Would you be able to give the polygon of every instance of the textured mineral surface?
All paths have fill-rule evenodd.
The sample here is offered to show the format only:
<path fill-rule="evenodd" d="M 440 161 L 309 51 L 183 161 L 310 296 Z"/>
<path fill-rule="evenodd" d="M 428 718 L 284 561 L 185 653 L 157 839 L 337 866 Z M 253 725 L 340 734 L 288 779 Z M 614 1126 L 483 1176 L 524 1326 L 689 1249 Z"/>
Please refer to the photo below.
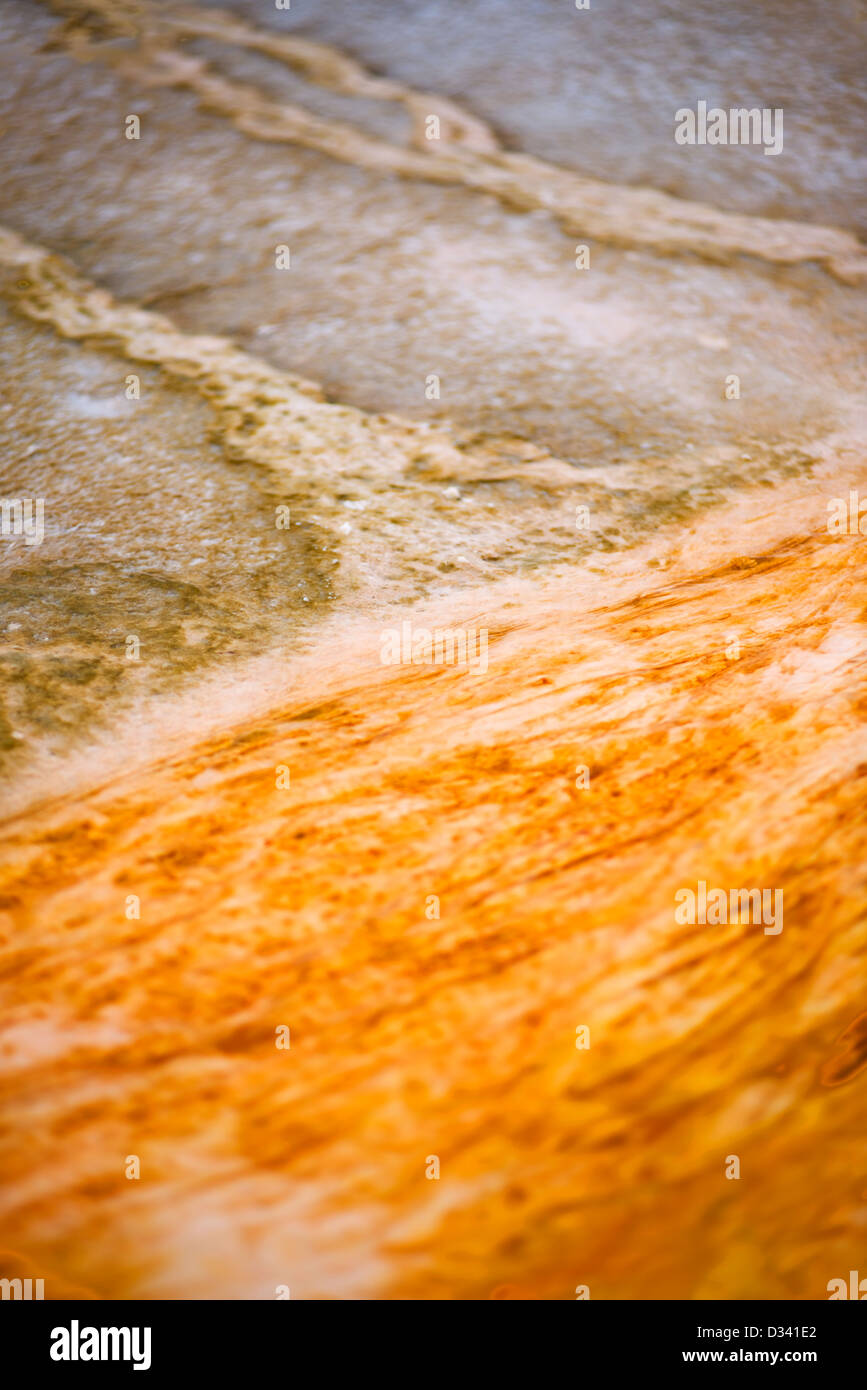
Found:
<path fill-rule="evenodd" d="M 0 12 L 0 765 L 4 814 L 0 885 L 0 1274 L 45 1277 L 47 1297 L 192 1298 L 363 1298 L 599 1298 L 824 1298 L 828 1280 L 863 1263 L 867 740 L 865 308 L 864 8 L 784 3 L 663 6 L 653 24 L 542 1 L 258 5 L 6 0 Z M 677 146 L 674 112 L 706 94 L 718 105 L 784 108 L 785 149 Z M 674 895 L 698 884 L 783 891 L 784 929 L 774 936 L 754 922 L 678 923 Z M 486 634 L 484 665 L 423 659 L 426 633 Z M 40 500 L 44 535 L 16 528 L 16 505 Z M 382 664 L 388 632 L 405 659 Z"/>

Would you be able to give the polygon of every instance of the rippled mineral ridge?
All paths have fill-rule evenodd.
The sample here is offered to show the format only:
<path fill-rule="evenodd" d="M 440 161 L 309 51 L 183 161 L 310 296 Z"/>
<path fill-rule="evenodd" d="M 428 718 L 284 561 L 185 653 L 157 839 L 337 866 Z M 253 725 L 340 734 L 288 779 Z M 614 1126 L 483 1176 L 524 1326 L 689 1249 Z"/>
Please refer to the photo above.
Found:
<path fill-rule="evenodd" d="M 256 5 L 192 6 L 7 0 L 0 14 L 0 353 L 0 497 L 45 497 L 44 543 L 0 542 L 0 742 L 7 813 L 0 891 L 4 1132 L 0 1221 L 6 1264 L 103 1297 L 268 1297 L 283 1282 L 299 1297 L 571 1297 L 582 1282 L 598 1297 L 823 1297 L 827 1280 L 858 1265 L 863 1223 L 865 669 L 864 538 L 828 536 L 827 500 L 864 490 L 864 10 L 854 5 L 664 6 L 652 23 L 545 3 Z M 673 111 L 696 100 L 785 107 L 786 152 L 677 147 Z M 783 886 L 786 930 L 673 925 L 673 892 L 694 881 Z M 489 671 L 380 665 L 382 627 L 487 626 Z M 429 110 L 443 113 L 441 149 L 418 136 Z M 747 1182 L 724 1182 L 729 1153 L 740 1153 Z M 142 1182 L 124 1180 L 126 1154 L 142 1155 Z M 424 1181 L 429 1153 L 441 1155 L 442 1181 Z M 127 114 L 141 117 L 141 140 L 123 139 Z M 591 271 L 575 269 L 575 244 L 588 243 Z M 292 1025 L 289 1053 L 272 1044 L 281 1024 Z"/>

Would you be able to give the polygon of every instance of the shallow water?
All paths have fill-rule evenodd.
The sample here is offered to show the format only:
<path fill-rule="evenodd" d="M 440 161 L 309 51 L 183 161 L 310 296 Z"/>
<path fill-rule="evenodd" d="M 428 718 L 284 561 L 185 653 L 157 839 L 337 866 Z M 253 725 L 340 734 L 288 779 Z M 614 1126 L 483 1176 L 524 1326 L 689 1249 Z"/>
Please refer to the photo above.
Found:
<path fill-rule="evenodd" d="M 864 689 L 863 537 L 828 535 L 828 501 L 864 484 L 864 404 L 863 13 L 857 5 L 663 6 L 653 21 L 553 4 L 396 4 L 188 7 L 10 1 L 2 10 L 0 495 L 46 498 L 45 541 L 0 540 L 0 740 L 8 815 L 0 897 L 4 937 L 4 1241 L 25 1264 L 99 1296 L 268 1297 L 285 1281 L 299 1297 L 571 1297 L 578 1281 L 599 1297 L 823 1297 L 827 1279 L 856 1265 L 864 1210 L 856 1140 L 863 1117 Z M 674 928 L 673 892 L 696 880 L 784 885 L 787 927 L 778 939 L 739 926 Z M 786 107 L 786 152 L 677 147 L 673 111 L 698 99 Z M 382 629 L 486 628 L 487 671 L 381 665 Z M 428 109 L 443 112 L 442 150 L 409 143 Z M 141 1152 L 149 1182 L 126 1184 L 122 1159 Z M 725 1183 L 724 1159 L 740 1152 L 751 1182 Z M 424 1181 L 427 1154 L 443 1155 L 443 1181 Z M 274 1027 L 292 1025 L 291 1053 L 274 1052 Z M 141 141 L 123 139 L 128 113 L 141 116 Z M 337 47 L 280 48 L 280 34 Z M 590 245 L 590 270 L 575 269 L 576 242 Z M 587 1023 L 594 1045 L 576 1052 L 575 1027 Z"/>
<path fill-rule="evenodd" d="M 60 448 L 67 461 L 52 473 L 46 551 L 61 591 L 91 576 L 100 616 L 66 621 L 63 714 L 50 663 L 40 662 L 40 699 L 23 701 L 17 688 L 39 649 L 41 609 L 21 612 L 34 561 L 23 544 L 4 549 L 6 629 L 26 616 L 9 653 L 4 745 L 99 720 L 108 697 L 164 689 L 205 663 L 299 637 L 299 611 L 347 599 L 402 601 L 632 543 L 736 492 L 810 470 L 828 433 L 850 428 L 864 376 L 848 349 L 864 300 L 813 265 L 781 273 L 745 259 L 733 269 L 593 242 L 592 274 L 577 272 L 570 240 L 546 212 L 516 213 L 471 190 L 389 178 L 295 145 L 256 142 L 198 107 L 189 92 L 137 87 L 103 63 L 71 63 L 49 12 L 15 2 L 4 13 L 10 88 L 2 147 L 5 202 L 18 233 L 67 256 L 94 282 L 165 315 L 184 332 L 230 335 L 249 355 L 320 383 L 331 399 L 441 428 L 458 447 L 426 477 L 414 439 L 354 466 L 350 433 L 337 439 L 325 469 L 295 456 L 288 486 L 285 434 L 235 448 L 229 470 L 219 422 L 163 377 L 145 376 L 145 402 L 127 402 L 121 392 L 130 364 L 60 345 L 11 316 L 4 325 L 10 352 L 31 360 L 42 389 L 22 374 L 3 482 L 9 493 L 48 486 L 45 464 Z M 185 51 L 209 54 L 229 76 L 284 101 L 319 94 L 319 112 L 371 129 L 370 110 L 391 114 L 377 133 L 395 142 L 404 136 L 401 104 L 340 95 L 298 77 L 278 58 L 211 38 L 193 38 Z M 536 153 L 570 164 L 554 137 L 578 74 L 550 6 L 522 13 L 525 40 L 565 93 L 533 114 Z M 376 65 L 374 49 L 391 34 L 395 78 L 420 38 L 376 8 L 344 15 L 344 47 Z M 463 18 L 462 64 L 485 51 L 482 36 L 514 53 L 516 17 L 495 23 L 483 8 Z M 497 67 L 476 59 L 471 88 L 498 131 L 507 116 Z M 154 659 L 132 681 L 111 660 L 122 637 L 143 628 Z M 278 28 L 330 38 L 329 19 L 295 10 L 271 17 Z M 593 21 L 592 40 L 607 63 L 617 49 L 607 21 Z M 801 152 L 769 162 L 813 180 L 814 168 Z M 417 86 L 427 85 L 432 13 L 415 15 L 426 36 Z M 75 526 L 67 526 L 63 473 L 81 489 Z M 140 143 L 119 138 L 131 103 L 144 124 Z M 755 151 L 723 151 L 744 156 L 722 199 L 729 206 Z M 295 507 L 289 540 L 271 525 L 280 503 Z M 291 242 L 292 270 L 273 269 L 274 245 Z M 549 452 L 570 467 L 549 472 L 527 460 Z M 742 379 L 741 399 L 725 400 L 725 380 L 732 371 Z M 819 111 L 815 70 L 800 110 Z M 840 60 L 844 42 L 832 25 L 823 42 Z M 576 530 L 576 507 L 591 508 L 591 533 Z M 58 415 L 49 455 L 41 412 Z M 600 98 L 590 88 L 582 110 L 591 124 Z M 679 52 L 682 29 L 704 33 L 703 18 L 676 24 Z M 154 449 L 148 430 L 185 445 Z M 439 400 L 425 399 L 430 372 L 439 377 Z M 641 60 L 659 82 L 654 48 Z M 124 499 L 132 487 L 140 500 L 131 518 Z M 750 212 L 776 211 L 756 196 Z M 106 590 L 113 620 L 104 631 Z"/>

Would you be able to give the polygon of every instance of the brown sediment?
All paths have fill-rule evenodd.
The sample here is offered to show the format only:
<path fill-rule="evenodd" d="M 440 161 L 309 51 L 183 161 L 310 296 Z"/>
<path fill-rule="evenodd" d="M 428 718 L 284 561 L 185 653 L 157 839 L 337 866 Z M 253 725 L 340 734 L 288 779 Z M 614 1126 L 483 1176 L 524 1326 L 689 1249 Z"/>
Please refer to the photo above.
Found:
<path fill-rule="evenodd" d="M 595 1297 L 823 1297 L 827 1278 L 857 1261 L 863 1074 L 838 1064 L 860 1006 L 865 935 L 865 549 L 857 537 L 833 540 L 794 483 L 770 522 L 742 507 L 705 520 L 670 548 L 671 570 L 656 584 L 625 558 L 603 586 L 587 572 L 532 585 L 516 580 L 448 605 L 448 623 L 486 624 L 492 632 L 489 671 L 380 666 L 378 632 L 359 628 L 315 651 L 297 696 L 143 770 L 43 806 L 5 825 L 4 1063 L 3 1224 L 8 1240 L 104 1295 L 270 1297 L 281 1282 L 296 1296 L 569 1297 L 584 1283 Z M 755 925 L 681 927 L 674 922 L 674 892 L 697 881 L 785 889 L 785 929 L 774 938 Z M 142 1180 L 128 1183 L 122 1165 L 132 1152 L 142 1159 Z M 125 919 L 127 894 L 141 897 L 141 920 Z M 576 1027 L 590 1027 L 590 1050 L 575 1050 Z M 741 1181 L 724 1177 L 730 1154 L 740 1156 Z M 429 1155 L 440 1157 L 441 1180 L 425 1180 Z M 279 1026 L 291 1028 L 290 1050 L 274 1048 Z M 275 787 L 279 764 L 291 767 L 291 788 Z M 575 788 L 578 764 L 590 766 L 590 788 Z M 732 631 L 740 635 L 740 658 L 725 655 Z"/>
<path fill-rule="evenodd" d="M 397 579 L 404 597 L 418 597 L 406 583 L 410 576 L 432 575 L 466 559 L 467 530 L 478 532 L 471 568 L 476 579 L 510 570 L 534 543 L 547 545 L 553 558 L 571 559 L 584 548 L 574 520 L 574 499 L 594 506 L 593 546 L 624 543 L 616 525 L 617 505 L 632 496 L 650 528 L 667 506 L 693 509 L 682 493 L 695 479 L 695 461 L 687 454 L 667 458 L 656 483 L 642 472 L 642 460 L 618 466 L 615 488 L 605 467 L 574 467 L 525 438 L 502 434 L 474 434 L 391 415 L 375 415 L 327 398 L 320 385 L 278 368 L 220 336 L 185 333 L 166 316 L 122 300 L 81 276 L 70 261 L 0 226 L 0 292 L 29 319 L 47 324 L 64 337 L 114 351 L 130 361 L 157 365 L 167 377 L 190 384 L 216 412 L 215 432 L 229 460 L 264 467 L 281 483 L 285 502 L 301 502 L 343 560 L 338 576 L 344 588 L 371 592 L 387 578 Z M 811 468 L 826 451 L 820 430 L 816 438 L 760 444 L 761 464 L 751 481 L 762 481 Z M 704 472 L 724 466 L 729 483 L 750 481 L 738 450 L 730 445 L 704 451 Z M 442 485 L 471 490 L 497 510 L 480 521 L 458 516 Z M 372 509 L 352 512 L 351 526 L 347 522 L 346 500 Z"/>
<path fill-rule="evenodd" d="M 148 384 L 141 413 L 119 416 L 97 447 L 106 459 L 101 478 L 112 477 L 115 450 L 147 460 L 129 519 L 116 484 L 98 480 L 91 497 L 84 478 L 100 477 L 84 453 L 80 478 L 75 461 L 87 447 L 63 412 L 76 355 L 9 318 L 16 340 L 45 355 L 48 383 L 28 368 L 8 394 L 31 433 L 63 452 L 54 471 L 42 447 L 41 487 L 49 491 L 54 526 L 74 507 L 78 524 L 68 535 L 57 531 L 38 555 L 7 550 L 0 599 L 8 626 L 0 641 L 0 751 L 16 772 L 14 794 L 32 783 L 32 748 L 67 758 L 78 735 L 107 726 L 133 701 L 166 694 L 230 658 L 237 663 L 280 642 L 304 643 L 330 610 L 403 602 L 585 557 L 602 574 L 608 555 L 720 501 L 731 491 L 808 475 L 828 456 L 830 445 L 816 425 L 797 441 L 751 444 L 750 456 L 729 444 L 618 465 L 616 470 L 569 465 L 526 439 L 373 414 L 327 399 L 319 386 L 241 349 L 226 337 L 185 332 L 168 318 L 118 298 L 84 278 L 69 261 L 0 226 L 0 291 L 23 316 L 81 346 L 115 402 L 126 371 L 112 366 L 112 355 L 157 368 L 165 382 L 186 388 L 179 394 Z M 125 657 L 125 633 L 140 636 L 146 658 L 132 667 Z M 222 480 L 208 438 L 239 468 L 237 477 Z M 216 568 L 201 559 L 205 541 L 235 559 Z M 275 504 L 291 508 L 292 532 L 275 532 Z M 111 544 L 101 544 L 100 502 L 110 508 Z M 593 511 L 592 529 L 576 529 L 577 502 Z M 230 506 L 225 521 L 208 497 L 217 488 Z M 138 535 L 136 517 L 148 515 L 149 534 Z M 83 522 L 97 543 L 77 538 Z M 164 492 L 164 478 L 172 479 L 173 504 Z M 663 552 L 650 563 L 668 564 Z"/>
<path fill-rule="evenodd" d="M 328 457 L 331 474 L 351 460 L 353 480 L 363 482 L 365 454 L 375 438 L 379 464 L 387 463 L 389 444 L 397 466 L 431 473 L 435 479 L 478 477 L 480 465 L 498 450 L 497 481 L 526 480 L 528 464 L 533 478 L 555 487 L 575 480 L 567 466 L 525 440 L 504 437 L 486 449 L 456 448 L 441 429 L 391 416 L 373 416 L 348 405 L 328 401 L 318 384 L 275 368 L 220 336 L 183 333 L 166 317 L 131 303 L 125 303 L 83 278 L 70 262 L 0 226 L 0 265 L 19 270 L 20 278 L 5 289 L 9 298 L 29 319 L 48 323 L 63 336 L 115 349 L 130 360 L 153 363 L 172 376 L 190 381 L 220 415 L 220 433 L 230 457 L 264 463 L 288 473 L 303 460 L 307 472 Z M 510 450 L 520 456 L 521 470 L 506 463 Z M 588 477 L 598 477 L 598 470 L 583 470 Z"/>
<path fill-rule="evenodd" d="M 373 416 L 348 405 L 327 401 L 319 385 L 273 367 L 222 337 L 186 334 L 164 316 L 118 299 L 80 276 L 70 262 L 0 226 L 0 266 L 15 273 L 2 288 L 16 308 L 34 321 L 48 323 L 63 336 L 117 351 L 131 361 L 155 364 L 170 377 L 189 382 L 208 402 L 217 414 L 217 432 L 228 459 L 268 467 L 283 483 L 285 500 L 315 504 L 316 522 L 340 550 L 350 549 L 340 528 L 347 525 L 343 501 L 348 497 L 362 502 L 387 496 L 388 518 L 354 513 L 355 549 L 368 530 L 378 538 L 382 572 L 394 565 L 407 543 L 403 539 L 388 552 L 382 547 L 383 529 L 395 532 L 419 518 L 419 505 L 434 513 L 452 510 L 442 496 L 442 483 L 471 483 L 499 489 L 515 483 L 522 493 L 521 521 L 524 534 L 576 483 L 574 469 L 525 440 L 505 437 L 457 446 L 444 430 L 392 416 Z M 583 469 L 581 481 L 585 496 L 601 483 L 601 470 Z M 416 563 L 430 557 L 431 537 L 415 535 Z M 449 559 L 449 546 L 438 546 L 439 564 Z M 451 550 L 463 546 L 452 536 Z"/>
<path fill-rule="evenodd" d="M 736 214 L 646 188 L 625 187 L 592 180 L 529 155 L 503 150 L 492 129 L 447 98 L 414 92 L 403 84 L 376 78 L 332 46 L 260 30 L 240 19 L 191 6 L 174 13 L 157 5 L 139 3 L 119 13 L 111 0 L 47 0 L 53 9 L 68 18 L 63 40 L 79 59 L 104 61 L 145 86 L 174 86 L 192 91 L 204 108 L 228 117 L 242 132 L 257 139 L 301 145 L 374 171 L 447 184 L 461 184 L 521 210 L 544 209 L 556 217 L 567 233 L 669 254 L 691 254 L 719 262 L 744 254 L 777 264 L 817 261 L 840 280 L 854 284 L 867 273 L 867 252 L 856 236 L 839 228 Z M 342 93 L 399 102 L 408 108 L 413 122 L 413 147 L 404 147 L 366 133 L 351 123 L 321 118 L 300 105 L 272 101 L 255 87 L 219 75 L 203 60 L 176 46 L 188 37 L 207 37 L 279 58 L 315 82 Z M 441 142 L 425 141 L 422 124 L 427 114 L 441 114 Z"/>

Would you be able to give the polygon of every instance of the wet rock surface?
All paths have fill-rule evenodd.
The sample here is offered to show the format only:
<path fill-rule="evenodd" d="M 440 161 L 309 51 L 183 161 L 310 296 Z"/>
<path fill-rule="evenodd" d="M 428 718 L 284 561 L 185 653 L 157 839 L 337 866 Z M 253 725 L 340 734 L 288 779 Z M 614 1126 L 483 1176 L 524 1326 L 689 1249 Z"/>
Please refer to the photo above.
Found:
<path fill-rule="evenodd" d="M 49 1297 L 72 1287 L 100 1297 L 268 1297 L 284 1282 L 300 1297 L 572 1298 L 579 1279 L 598 1297 L 813 1298 L 859 1258 L 863 910 L 865 722 L 864 537 L 828 533 L 828 501 L 867 491 L 864 476 L 863 18 L 857 6 L 662 6 L 652 24 L 551 4 L 356 3 L 195 6 L 8 0 L 0 13 L 0 498 L 44 499 L 44 538 L 0 538 L 0 744 L 7 811 L 0 874 L 2 1159 L 5 1266 L 50 1272 Z M 673 111 L 703 96 L 718 103 L 785 106 L 786 152 L 677 147 Z M 697 880 L 782 887 L 786 930 L 675 926 L 673 892 Z M 383 627 L 488 633 L 486 670 L 381 664 Z M 749 1164 L 750 1183 L 725 1183 L 722 1159 L 735 1151 Z M 441 146 L 424 147 L 428 111 L 442 113 Z M 124 1180 L 128 1153 L 141 1154 L 145 1181 Z M 424 1181 L 428 1153 L 442 1156 L 443 1181 Z"/>

